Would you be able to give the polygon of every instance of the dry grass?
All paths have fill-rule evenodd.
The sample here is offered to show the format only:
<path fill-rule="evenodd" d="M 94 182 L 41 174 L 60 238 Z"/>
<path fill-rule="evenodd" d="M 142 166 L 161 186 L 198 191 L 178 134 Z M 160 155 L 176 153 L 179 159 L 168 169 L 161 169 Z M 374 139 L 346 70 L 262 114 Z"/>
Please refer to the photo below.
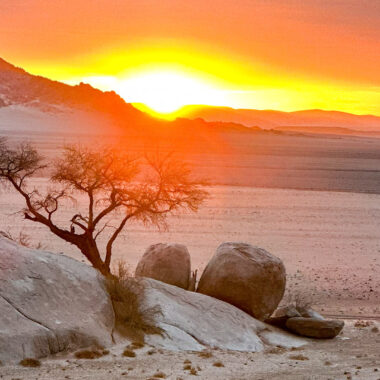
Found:
<path fill-rule="evenodd" d="M 373 323 L 370 321 L 359 320 L 355 322 L 354 327 L 359 328 L 365 328 L 371 326 Z"/>
<path fill-rule="evenodd" d="M 291 355 L 290 354 L 289 359 L 303 361 L 309 360 L 309 358 L 301 354 L 297 354 L 299 355 Z"/>
<path fill-rule="evenodd" d="M 162 329 L 155 325 L 155 316 L 162 311 L 157 307 L 145 308 L 142 304 L 145 289 L 140 279 L 135 278 L 130 275 L 127 265 L 121 260 L 117 266 L 115 275 L 107 280 L 107 289 L 111 298 L 115 314 L 115 327 L 118 332 L 123 335 L 134 340 L 135 348 L 140 348 L 135 345 L 143 344 L 145 334 L 162 334 Z"/>
<path fill-rule="evenodd" d="M 128 349 L 125 349 L 122 355 L 126 357 L 136 357 L 136 353 L 133 351 L 127 348 Z"/>
<path fill-rule="evenodd" d="M 154 374 L 153 377 L 156 378 L 165 378 L 167 377 L 165 373 L 161 372 L 158 372 Z"/>
<path fill-rule="evenodd" d="M 143 348 L 146 345 L 142 342 L 131 342 L 133 343 L 129 344 L 127 348 L 128 348 L 132 350 Z"/>
<path fill-rule="evenodd" d="M 185 364 L 183 368 L 185 370 L 191 370 L 192 367 L 191 364 Z"/>
<path fill-rule="evenodd" d="M 192 367 L 189 372 L 190 375 L 192 375 L 196 376 L 197 374 L 197 370 L 193 367 Z"/>
<path fill-rule="evenodd" d="M 215 367 L 224 367 L 224 364 L 220 361 L 216 361 L 218 362 L 214 362 L 213 365 Z"/>
<path fill-rule="evenodd" d="M 13 241 L 20 245 L 28 248 L 37 249 L 44 249 L 44 248 L 41 242 L 36 243 L 38 244 L 34 244 L 33 245 L 31 236 L 23 231 L 21 231 L 16 235 L 12 234 L 9 229 L 5 231 L 0 230 L 0 235 Z"/>
<path fill-rule="evenodd" d="M 287 351 L 286 349 L 282 347 L 276 346 L 277 347 L 272 347 L 267 350 L 266 353 L 271 354 L 282 354 Z"/>
<path fill-rule="evenodd" d="M 74 353 L 74 356 L 78 359 L 95 359 L 109 354 L 109 350 L 104 349 L 100 348 L 99 349 L 93 348 L 94 349 L 90 349 L 80 350 Z"/>
<path fill-rule="evenodd" d="M 301 308 L 310 308 L 313 306 L 321 304 L 323 301 L 321 294 L 317 290 L 314 284 L 310 283 L 305 276 L 300 270 L 293 274 L 287 274 L 286 282 L 287 286 L 279 307 L 293 305 L 296 309 Z"/>
<path fill-rule="evenodd" d="M 208 351 L 202 351 L 200 352 L 199 352 L 198 356 L 202 358 L 209 358 L 213 357 L 213 356 L 212 352 Z"/>
<path fill-rule="evenodd" d="M 41 362 L 39 360 L 32 358 L 25 358 L 19 362 L 20 365 L 26 367 L 39 367 L 41 366 Z"/>

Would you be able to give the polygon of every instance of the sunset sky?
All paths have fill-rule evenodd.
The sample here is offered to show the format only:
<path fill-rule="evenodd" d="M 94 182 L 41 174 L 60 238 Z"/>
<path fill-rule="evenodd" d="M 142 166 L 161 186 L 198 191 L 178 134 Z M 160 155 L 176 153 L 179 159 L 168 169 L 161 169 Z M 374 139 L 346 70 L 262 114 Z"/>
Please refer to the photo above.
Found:
<path fill-rule="evenodd" d="M 288 111 L 313 108 L 332 109 L 356 113 L 368 113 L 380 115 L 380 1 L 373 0 L 140 0 L 0 0 L 0 57 L 33 73 L 69 83 L 87 82 L 101 89 L 115 90 L 129 102 L 142 103 L 161 113 L 170 113 L 187 104 L 223 105 L 238 108 L 273 109 Z"/>

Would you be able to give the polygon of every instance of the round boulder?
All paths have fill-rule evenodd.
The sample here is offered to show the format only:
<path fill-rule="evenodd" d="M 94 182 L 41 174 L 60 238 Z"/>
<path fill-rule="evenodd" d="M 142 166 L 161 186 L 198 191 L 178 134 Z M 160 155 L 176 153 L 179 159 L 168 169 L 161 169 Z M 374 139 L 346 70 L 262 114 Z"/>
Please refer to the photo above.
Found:
<path fill-rule="evenodd" d="M 160 243 L 149 246 L 140 260 L 136 268 L 135 276 L 152 278 L 159 281 L 185 289 L 188 289 L 190 283 L 191 269 L 190 255 L 186 246 L 179 244 L 164 244 Z"/>
<path fill-rule="evenodd" d="M 200 279 L 197 291 L 232 304 L 256 318 L 262 320 L 269 317 L 277 307 L 283 296 L 285 288 L 286 278 L 285 269 L 282 261 L 265 250 L 245 243 L 235 242 L 228 242 L 220 245 L 209 263 L 206 267 Z"/>

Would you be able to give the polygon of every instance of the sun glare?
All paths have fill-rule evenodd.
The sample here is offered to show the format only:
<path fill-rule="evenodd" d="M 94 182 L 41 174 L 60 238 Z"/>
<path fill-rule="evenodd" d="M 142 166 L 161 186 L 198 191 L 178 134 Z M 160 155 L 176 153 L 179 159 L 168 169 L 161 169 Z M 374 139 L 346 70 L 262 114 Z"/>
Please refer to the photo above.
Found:
<path fill-rule="evenodd" d="M 184 106 L 191 104 L 209 104 L 212 98 L 214 105 L 225 104 L 224 94 L 222 90 L 217 88 L 212 84 L 198 78 L 193 77 L 184 73 L 167 70 L 156 70 L 158 71 L 145 72 L 134 75 L 130 78 L 120 79 L 116 86 L 116 92 L 120 94 L 126 101 L 133 103 L 136 107 L 162 118 L 172 119 L 178 116 L 178 111 Z"/>

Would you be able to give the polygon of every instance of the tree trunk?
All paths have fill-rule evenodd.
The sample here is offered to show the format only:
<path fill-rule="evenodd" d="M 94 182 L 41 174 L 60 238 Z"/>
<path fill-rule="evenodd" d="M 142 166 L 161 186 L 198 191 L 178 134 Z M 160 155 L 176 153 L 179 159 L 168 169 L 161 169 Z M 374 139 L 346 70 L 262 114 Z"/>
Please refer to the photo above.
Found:
<path fill-rule="evenodd" d="M 105 264 L 101 258 L 98 248 L 95 241 L 90 237 L 85 240 L 85 242 L 79 248 L 81 251 L 90 262 L 93 267 L 98 270 L 105 276 L 107 277 L 111 274 L 110 267 L 110 266 Z"/>

